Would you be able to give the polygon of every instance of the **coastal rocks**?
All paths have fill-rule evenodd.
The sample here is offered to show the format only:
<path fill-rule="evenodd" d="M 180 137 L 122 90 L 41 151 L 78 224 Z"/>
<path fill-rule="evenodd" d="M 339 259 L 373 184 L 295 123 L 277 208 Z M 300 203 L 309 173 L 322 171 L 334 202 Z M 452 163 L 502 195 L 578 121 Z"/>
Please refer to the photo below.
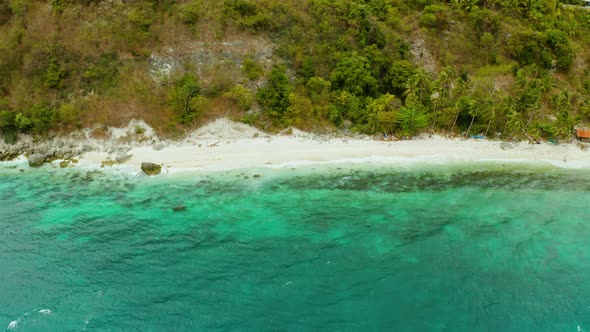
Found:
<path fill-rule="evenodd" d="M 126 162 L 131 159 L 133 155 L 131 154 L 126 154 L 124 155 L 120 155 L 115 158 L 116 163 L 121 164 Z"/>
<path fill-rule="evenodd" d="M 101 167 L 112 167 L 116 162 L 116 161 L 109 158 L 110 159 L 107 159 L 101 162 Z"/>
<path fill-rule="evenodd" d="M 149 162 L 145 162 L 141 164 L 141 169 L 146 175 L 151 176 L 156 175 L 161 173 L 161 165 Z"/>
<path fill-rule="evenodd" d="M 38 167 L 42 166 L 45 162 L 46 160 L 46 156 L 47 155 L 37 153 L 29 155 L 28 159 L 28 163 L 30 167 Z"/>
<path fill-rule="evenodd" d="M 187 210 L 185 209 L 187 208 L 183 205 L 179 205 L 174 207 L 173 206 L 173 211 L 175 212 L 179 212 Z"/>
<path fill-rule="evenodd" d="M 192 68 L 198 73 L 202 81 L 207 82 L 214 71 L 220 65 L 233 65 L 239 68 L 244 65 L 245 59 L 252 58 L 266 69 L 269 69 L 273 62 L 273 57 L 276 46 L 268 40 L 263 38 L 249 38 L 245 39 L 227 39 L 220 41 L 194 41 L 180 48 L 167 48 L 158 53 L 151 54 L 147 61 L 149 73 L 153 81 L 159 84 L 163 84 L 177 73 L 187 69 L 187 67 Z"/>
<path fill-rule="evenodd" d="M 152 149 L 155 151 L 159 151 L 163 150 L 165 146 L 164 145 L 162 142 L 154 142 L 152 146 Z"/>
<path fill-rule="evenodd" d="M 500 145 L 501 149 L 504 150 L 510 150 L 514 148 L 513 144 L 508 142 L 502 142 Z"/>

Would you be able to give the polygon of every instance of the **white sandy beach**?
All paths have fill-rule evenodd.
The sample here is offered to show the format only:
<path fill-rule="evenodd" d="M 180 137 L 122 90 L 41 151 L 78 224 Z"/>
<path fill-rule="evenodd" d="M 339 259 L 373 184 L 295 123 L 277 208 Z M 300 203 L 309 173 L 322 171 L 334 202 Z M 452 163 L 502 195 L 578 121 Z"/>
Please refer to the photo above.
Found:
<path fill-rule="evenodd" d="M 220 119 L 197 130 L 180 142 L 165 142 L 162 148 L 157 150 L 150 146 L 136 146 L 126 153 L 132 157 L 123 163 L 112 167 L 131 167 L 138 170 L 142 162 L 150 162 L 161 164 L 167 172 L 198 169 L 208 171 L 247 168 L 292 166 L 296 165 L 346 162 L 399 163 L 417 163 L 482 162 L 496 161 L 511 162 L 548 163 L 559 167 L 570 168 L 590 168 L 590 150 L 582 150 L 576 143 L 564 143 L 556 145 L 550 143 L 532 144 L 527 142 L 505 143 L 498 141 L 483 139 L 449 139 L 438 136 L 425 137 L 402 141 L 381 141 L 368 138 L 329 138 L 295 130 L 289 135 L 269 135 L 249 126 L 224 119 Z M 100 165 L 103 161 L 117 156 L 107 152 L 88 152 L 81 157 L 80 166 Z"/>

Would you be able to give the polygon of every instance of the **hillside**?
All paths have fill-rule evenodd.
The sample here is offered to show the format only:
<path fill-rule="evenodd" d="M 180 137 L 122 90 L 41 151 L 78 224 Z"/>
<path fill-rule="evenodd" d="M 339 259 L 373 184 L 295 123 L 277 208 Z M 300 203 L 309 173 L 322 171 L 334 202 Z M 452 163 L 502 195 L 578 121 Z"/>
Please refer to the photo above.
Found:
<path fill-rule="evenodd" d="M 0 4 L 0 131 L 7 142 L 15 141 L 17 132 L 49 137 L 92 126 L 98 138 L 108 126 L 126 126 L 132 118 L 145 120 L 161 135 L 178 138 L 193 127 L 223 115 L 273 132 L 291 126 L 318 132 L 345 130 L 369 134 L 384 133 L 405 137 L 423 131 L 504 137 L 569 138 L 575 125 L 590 122 L 590 78 L 587 71 L 590 60 L 590 11 L 580 7 L 564 6 L 556 0 L 456 0 L 444 1 L 422 0 L 177 0 L 136 1 L 132 0 L 3 0 Z"/>

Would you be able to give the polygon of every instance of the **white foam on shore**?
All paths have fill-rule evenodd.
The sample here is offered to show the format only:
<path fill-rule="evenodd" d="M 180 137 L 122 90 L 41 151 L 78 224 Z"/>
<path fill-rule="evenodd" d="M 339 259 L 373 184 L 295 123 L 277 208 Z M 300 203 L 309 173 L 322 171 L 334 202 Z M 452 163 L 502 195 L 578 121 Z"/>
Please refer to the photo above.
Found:
<path fill-rule="evenodd" d="M 73 167 L 78 169 L 97 170 L 134 175 L 140 173 L 141 162 L 153 162 L 163 166 L 162 173 L 169 174 L 192 172 L 207 172 L 268 167 L 278 168 L 328 164 L 363 163 L 386 165 L 440 164 L 484 162 L 546 164 L 561 168 L 581 169 L 590 168 L 590 151 L 583 151 L 574 144 L 542 144 L 534 145 L 524 142 L 512 143 L 509 148 L 503 149 L 500 141 L 449 138 L 433 135 L 412 140 L 396 141 L 376 141 L 364 136 L 349 138 L 324 136 L 293 130 L 296 135 L 285 136 L 277 135 L 270 135 L 250 126 L 225 119 L 218 119 L 195 131 L 182 140 L 175 142 L 158 141 L 162 146 L 157 149 L 144 143 L 119 147 L 132 157 L 128 161 L 109 167 L 101 167 L 101 163 L 107 159 L 114 160 L 119 154 L 108 149 L 85 153 Z M 26 159 L 22 157 L 3 165 L 10 166 L 26 164 Z M 137 122 L 127 126 L 123 132 L 127 133 L 141 123 Z M 51 166 L 59 168 L 59 160 Z M 96 140 L 90 143 L 98 144 Z"/>

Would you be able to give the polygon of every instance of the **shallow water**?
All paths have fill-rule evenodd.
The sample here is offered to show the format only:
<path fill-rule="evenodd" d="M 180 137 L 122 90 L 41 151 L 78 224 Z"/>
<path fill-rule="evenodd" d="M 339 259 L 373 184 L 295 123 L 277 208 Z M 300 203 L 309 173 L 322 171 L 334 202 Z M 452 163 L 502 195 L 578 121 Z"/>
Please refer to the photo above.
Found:
<path fill-rule="evenodd" d="M 79 171 L 3 169 L 0 174 L 0 329 L 28 331 L 155 331 L 172 330 L 261 331 L 290 330 L 359 331 L 590 331 L 590 172 L 543 167 L 488 165 L 463 166 L 383 167 L 363 165 L 335 167 L 237 171 L 222 173 L 169 175 L 152 178 Z M 187 209 L 176 213 L 172 207 L 183 205 Z"/>

